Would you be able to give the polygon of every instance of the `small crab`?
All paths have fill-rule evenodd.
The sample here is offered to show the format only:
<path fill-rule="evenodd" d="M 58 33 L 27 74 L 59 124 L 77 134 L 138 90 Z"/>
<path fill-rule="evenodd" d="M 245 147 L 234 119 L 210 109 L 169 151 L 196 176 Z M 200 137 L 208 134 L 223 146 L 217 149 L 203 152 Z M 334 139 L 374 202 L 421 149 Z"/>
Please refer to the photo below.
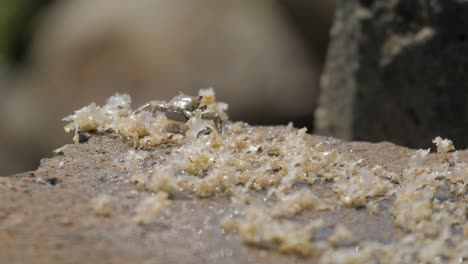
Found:
<path fill-rule="evenodd" d="M 168 102 L 158 102 L 154 101 L 146 104 L 133 112 L 133 114 L 137 114 L 142 111 L 149 111 L 153 113 L 162 111 L 169 120 L 178 122 L 169 127 L 170 132 L 177 133 L 184 133 L 188 129 L 185 123 L 191 118 L 195 116 L 195 110 L 202 110 L 201 119 L 210 120 L 214 123 L 214 127 L 218 132 L 222 132 L 222 121 L 219 115 L 215 112 L 206 112 L 208 106 L 202 103 L 203 96 L 191 96 L 183 94 L 179 94 L 173 98 Z M 209 134 L 212 129 L 209 126 L 198 133 Z"/>

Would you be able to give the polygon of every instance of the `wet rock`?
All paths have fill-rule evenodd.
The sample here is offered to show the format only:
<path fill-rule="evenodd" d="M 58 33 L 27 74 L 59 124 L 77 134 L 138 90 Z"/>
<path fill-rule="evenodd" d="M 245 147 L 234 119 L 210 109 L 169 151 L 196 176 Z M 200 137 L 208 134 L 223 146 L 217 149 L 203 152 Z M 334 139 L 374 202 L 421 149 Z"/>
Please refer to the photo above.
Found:
<path fill-rule="evenodd" d="M 229 198 L 221 195 L 203 199 L 196 198 L 192 195 L 170 197 L 170 201 L 156 215 L 143 225 L 138 225 L 134 220 L 140 204 L 155 194 L 130 183 L 131 175 L 125 167 L 125 161 L 129 151 L 133 149 L 126 140 L 106 134 L 100 135 L 91 134 L 87 142 L 61 148 L 63 154 L 43 161 L 36 171 L 0 178 L 0 263 L 218 263 L 309 263 L 314 260 L 283 254 L 263 248 L 246 245 L 238 233 L 225 232 L 221 227 L 221 223 L 227 216 L 238 213 Z M 354 253 L 355 244 L 373 241 L 384 246 L 402 240 L 406 233 L 394 224 L 393 208 L 394 196 L 374 198 L 375 210 L 359 209 L 345 206 L 329 210 L 305 210 L 301 214 L 287 218 L 296 223 L 306 223 L 312 220 L 321 220 L 325 224 L 318 227 L 312 238 L 317 243 L 331 240 L 336 247 L 325 254 L 325 259 L 334 255 L 342 247 L 351 247 Z M 372 166 L 380 165 L 399 176 L 404 170 L 415 151 L 388 143 L 343 142 L 338 140 L 306 134 L 306 143 L 315 144 L 326 142 L 344 156 L 342 162 L 362 160 L 362 164 Z M 436 197 L 441 203 L 463 199 L 466 195 L 466 190 L 453 187 L 448 181 L 443 187 L 437 190 Z M 142 166 L 150 168 L 169 159 L 172 146 L 161 146 L 151 151 Z M 331 183 L 324 182 L 311 185 L 310 190 L 318 197 L 337 201 L 337 195 L 333 192 Z M 437 164 L 446 153 L 430 153 L 426 165 Z M 459 151 L 459 162 L 468 162 L 468 151 Z M 255 132 L 275 129 L 280 130 L 285 127 L 254 127 Z M 37 179 L 49 180 L 49 184 L 38 184 Z M 452 232 L 464 232 L 461 227 Z M 348 230 L 353 236 L 348 238 Z M 450 190 L 462 190 L 455 193 Z"/>
<path fill-rule="evenodd" d="M 311 261 L 291 255 L 282 255 L 276 252 L 265 252 L 258 248 L 245 246 L 237 234 L 226 234 L 221 231 L 221 219 L 231 212 L 229 199 L 224 197 L 201 199 L 189 198 L 175 199 L 149 224 L 142 227 L 132 221 L 139 203 L 152 194 L 130 183 L 130 177 L 122 162 L 131 148 L 123 139 L 104 136 L 91 136 L 86 143 L 68 146 L 62 149 L 63 154 L 50 159 L 44 159 L 39 169 L 32 173 L 0 178 L 0 263 L 49 263 L 82 262 L 99 263 L 104 259 L 110 263 L 139 263 L 146 261 L 157 263 L 182 263 L 304 263 Z M 396 239 L 402 234 L 392 225 L 392 218 L 385 215 L 369 215 L 367 211 L 351 208 L 343 208 L 335 212 L 325 211 L 305 212 L 298 221 L 323 218 L 330 224 L 317 234 L 328 234 L 327 229 L 341 223 L 346 225 L 359 238 L 371 238 L 387 243 Z M 366 158 L 370 164 L 390 164 L 396 170 L 401 170 L 407 163 L 411 150 L 388 144 L 348 143 L 337 142 L 336 147 L 351 159 Z M 92 200 L 103 195 L 113 199 L 112 215 L 105 218 L 95 215 Z M 167 155 L 168 148 L 154 150 L 150 159 L 160 163 Z M 312 189 L 317 196 L 330 195 L 329 185 Z M 38 178 L 59 182 L 53 189 L 50 184 L 36 184 Z M 120 175 L 114 181 L 101 181 L 108 175 Z M 310 142 L 316 142 L 325 138 L 309 136 Z M 376 154 L 383 152 L 394 158 Z M 350 149 L 362 150 L 353 153 Z"/>

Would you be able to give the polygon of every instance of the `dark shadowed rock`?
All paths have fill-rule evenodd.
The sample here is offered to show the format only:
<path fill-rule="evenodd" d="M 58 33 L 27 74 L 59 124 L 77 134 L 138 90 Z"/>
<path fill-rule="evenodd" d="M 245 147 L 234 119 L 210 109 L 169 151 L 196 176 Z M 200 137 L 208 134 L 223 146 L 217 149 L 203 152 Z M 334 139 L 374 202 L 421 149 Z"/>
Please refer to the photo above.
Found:
<path fill-rule="evenodd" d="M 345 139 L 379 141 L 387 140 L 408 146 L 419 147 L 427 146 L 434 137 L 439 135 L 453 139 L 458 146 L 468 147 L 468 105 L 468 2 L 452 0 L 433 0 L 429 1 L 407 0 L 342 0 L 337 3 L 335 22 L 331 34 L 332 41 L 329 51 L 327 65 L 321 80 L 322 90 L 319 107 L 316 113 L 316 128 L 319 133 L 336 136 Z"/>

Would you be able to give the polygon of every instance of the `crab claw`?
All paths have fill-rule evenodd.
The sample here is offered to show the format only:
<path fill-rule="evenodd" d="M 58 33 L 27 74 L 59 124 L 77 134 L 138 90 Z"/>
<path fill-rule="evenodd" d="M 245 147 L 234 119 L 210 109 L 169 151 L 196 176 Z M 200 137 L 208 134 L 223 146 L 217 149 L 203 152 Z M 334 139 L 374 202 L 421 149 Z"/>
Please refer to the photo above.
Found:
<path fill-rule="evenodd" d="M 217 113 L 213 112 L 209 112 L 207 113 L 203 113 L 201 116 L 201 118 L 207 120 L 211 120 L 213 123 L 217 131 L 221 133 L 222 131 L 222 120 L 220 116 Z"/>

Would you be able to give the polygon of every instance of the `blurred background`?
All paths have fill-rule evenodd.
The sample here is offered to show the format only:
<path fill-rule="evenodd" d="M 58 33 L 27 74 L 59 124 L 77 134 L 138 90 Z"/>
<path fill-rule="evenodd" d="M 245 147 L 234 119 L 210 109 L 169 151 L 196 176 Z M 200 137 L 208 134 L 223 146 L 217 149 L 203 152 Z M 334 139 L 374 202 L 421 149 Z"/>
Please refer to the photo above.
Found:
<path fill-rule="evenodd" d="M 134 108 L 147 101 L 155 99 L 168 100 L 179 92 L 195 95 L 200 88 L 214 87 L 218 100 L 227 102 L 230 106 L 228 113 L 233 120 L 241 120 L 260 125 L 286 124 L 292 120 L 297 127 L 305 126 L 313 131 L 313 115 L 319 88 L 318 83 L 325 57 L 329 31 L 334 11 L 334 1 L 286 0 L 199 0 L 195 1 L 147 0 L 70 0 L 66 1 L 40 0 L 0 0 L 0 176 L 35 169 L 42 158 L 51 156 L 52 150 L 71 142 L 72 135 L 65 134 L 61 119 L 93 101 L 102 105 L 107 98 L 117 92 L 128 93 L 132 96 Z"/>

